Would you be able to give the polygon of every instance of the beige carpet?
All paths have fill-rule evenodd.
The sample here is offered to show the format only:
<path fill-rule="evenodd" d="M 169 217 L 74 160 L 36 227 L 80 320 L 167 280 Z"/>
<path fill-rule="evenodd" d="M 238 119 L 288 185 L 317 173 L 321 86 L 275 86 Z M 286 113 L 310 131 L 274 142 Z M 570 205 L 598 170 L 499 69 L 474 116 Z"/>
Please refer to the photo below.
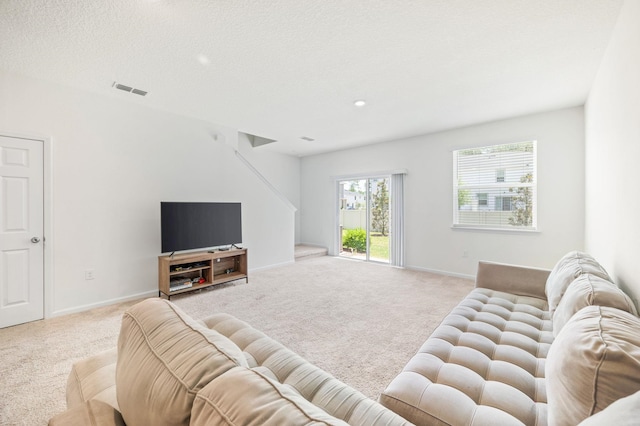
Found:
<path fill-rule="evenodd" d="M 230 313 L 251 324 L 315 364 L 374 399 L 402 368 L 444 316 L 472 289 L 473 283 L 468 280 L 325 256 L 312 258 L 286 266 L 252 273 L 248 285 L 243 281 L 173 297 L 174 302 L 195 318 L 200 318 L 219 311 Z M 65 410 L 65 389 L 67 376 L 74 361 L 116 346 L 121 313 L 135 301 L 0 330 L 0 425 L 45 425 L 50 417 Z"/>

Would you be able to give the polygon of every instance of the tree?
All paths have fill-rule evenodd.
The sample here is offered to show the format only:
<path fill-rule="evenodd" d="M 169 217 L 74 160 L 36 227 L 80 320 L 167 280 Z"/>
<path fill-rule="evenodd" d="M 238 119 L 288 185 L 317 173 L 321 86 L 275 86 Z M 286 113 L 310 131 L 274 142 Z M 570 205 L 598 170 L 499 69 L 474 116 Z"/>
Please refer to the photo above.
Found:
<path fill-rule="evenodd" d="M 465 189 L 460 189 L 460 187 L 463 183 L 459 178 L 458 180 L 458 209 L 462 206 L 469 204 L 470 200 L 470 195 L 469 190 Z"/>
<path fill-rule="evenodd" d="M 376 191 L 372 196 L 371 215 L 372 213 L 372 228 L 377 231 L 382 233 L 383 237 L 387 235 L 389 230 L 389 194 L 387 188 L 387 179 L 382 179 L 377 182 L 377 187 Z"/>
<path fill-rule="evenodd" d="M 511 218 L 509 216 L 509 223 L 514 226 L 531 226 L 533 217 L 533 206 L 532 191 L 531 187 L 521 187 L 515 188 L 511 187 L 508 191 L 517 194 L 513 197 L 512 204 L 514 207 Z M 534 180 L 531 172 L 519 178 L 521 183 L 530 183 Z"/>

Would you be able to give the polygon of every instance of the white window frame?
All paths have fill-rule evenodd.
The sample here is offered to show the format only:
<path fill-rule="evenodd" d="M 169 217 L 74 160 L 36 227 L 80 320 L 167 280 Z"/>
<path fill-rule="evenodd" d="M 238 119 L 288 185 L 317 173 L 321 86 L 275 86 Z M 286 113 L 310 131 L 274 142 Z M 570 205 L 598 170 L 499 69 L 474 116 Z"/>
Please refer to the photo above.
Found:
<path fill-rule="evenodd" d="M 489 231 L 510 232 L 538 232 L 537 195 L 537 184 L 538 180 L 537 165 L 537 140 L 529 140 L 520 142 L 492 145 L 480 147 L 470 147 L 453 150 L 453 223 L 452 228 L 457 229 L 485 230 Z M 533 182 L 516 184 L 503 182 L 497 182 L 498 173 L 496 169 L 496 182 L 479 185 L 467 185 L 460 182 L 458 174 L 458 152 L 470 149 L 476 149 L 480 150 L 509 145 L 519 144 L 520 143 L 533 143 L 532 162 L 533 160 L 532 168 Z M 532 190 L 532 222 L 531 226 L 504 225 L 505 226 L 459 223 L 458 191 L 461 189 L 467 189 L 470 193 L 475 195 L 480 193 L 491 192 L 491 189 L 506 187 L 530 187 Z M 489 195 L 488 206 L 492 205 Z"/>

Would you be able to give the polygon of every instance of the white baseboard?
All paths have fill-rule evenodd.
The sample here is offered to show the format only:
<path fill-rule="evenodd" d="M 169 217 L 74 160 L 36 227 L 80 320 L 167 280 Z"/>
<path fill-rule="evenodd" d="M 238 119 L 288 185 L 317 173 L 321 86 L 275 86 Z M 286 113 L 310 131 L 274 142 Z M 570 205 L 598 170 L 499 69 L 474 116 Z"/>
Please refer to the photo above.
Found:
<path fill-rule="evenodd" d="M 427 272 L 442 275 L 466 279 L 475 280 L 475 275 L 471 275 L 463 274 L 447 271 L 437 270 L 433 269 L 414 266 L 405 266 L 406 269 Z"/>
<path fill-rule="evenodd" d="M 283 262 L 281 263 L 273 264 L 256 268 L 249 268 L 249 276 L 251 274 L 250 273 L 260 271 L 267 270 L 279 267 L 290 265 L 295 263 L 295 259 L 290 261 Z"/>
<path fill-rule="evenodd" d="M 51 317 L 61 316 L 79 312 L 85 311 L 96 308 L 115 304 L 132 300 L 147 298 L 152 297 L 158 297 L 158 289 L 152 291 L 140 293 L 133 295 L 102 301 L 96 303 L 78 306 L 71 308 L 55 311 L 52 313 Z"/>
<path fill-rule="evenodd" d="M 96 308 L 115 304 L 132 300 L 154 297 L 158 297 L 158 289 L 154 290 L 127 296 L 107 300 L 60 310 L 53 311 L 48 318 L 51 318 L 85 311 Z M 249 268 L 249 277 L 252 272 L 271 269 L 284 266 L 290 265 L 295 263 L 295 260 L 279 263 L 257 268 Z"/>

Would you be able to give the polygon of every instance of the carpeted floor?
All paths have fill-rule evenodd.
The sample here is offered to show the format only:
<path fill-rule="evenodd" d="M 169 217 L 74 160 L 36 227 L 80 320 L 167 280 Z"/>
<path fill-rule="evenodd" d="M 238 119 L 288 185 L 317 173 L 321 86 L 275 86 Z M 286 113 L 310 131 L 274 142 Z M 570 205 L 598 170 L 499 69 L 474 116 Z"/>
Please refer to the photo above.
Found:
<path fill-rule="evenodd" d="M 171 300 L 195 318 L 202 318 L 214 312 L 227 312 L 249 323 L 336 377 L 374 399 L 403 367 L 440 321 L 473 287 L 473 281 L 374 264 L 325 256 L 312 258 L 281 267 L 251 273 L 248 285 L 243 281 L 173 297 Z M 45 425 L 50 417 L 65 410 L 65 385 L 72 363 L 85 357 L 115 347 L 122 312 L 136 302 L 127 302 L 89 311 L 8 328 L 0 330 L 0 425 Z"/>

